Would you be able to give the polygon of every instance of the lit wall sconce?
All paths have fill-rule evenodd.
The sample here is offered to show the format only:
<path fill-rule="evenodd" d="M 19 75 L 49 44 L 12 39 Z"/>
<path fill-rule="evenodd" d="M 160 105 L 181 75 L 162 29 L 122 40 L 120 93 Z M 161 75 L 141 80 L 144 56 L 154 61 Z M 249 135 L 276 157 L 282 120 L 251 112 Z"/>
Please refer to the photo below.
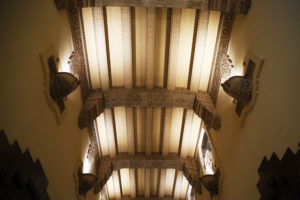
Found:
<path fill-rule="evenodd" d="M 205 175 L 200 178 L 200 181 L 205 188 L 210 192 L 211 197 L 215 196 L 213 195 L 218 195 L 219 193 L 219 181 L 220 173 L 218 169 L 216 173 L 217 174 L 210 175 L 212 174 Z"/>
<path fill-rule="evenodd" d="M 43 51 L 40 56 L 41 56 L 42 65 L 44 73 L 44 90 L 47 101 L 49 105 L 54 112 L 57 119 L 58 124 L 60 124 L 65 114 L 66 107 L 65 105 L 66 97 L 76 89 L 80 85 L 80 81 L 72 74 L 67 72 L 58 72 L 57 64 L 59 60 L 55 52 L 55 48 L 53 45 Z"/>
<path fill-rule="evenodd" d="M 96 176 L 93 174 L 87 173 L 83 174 L 82 171 L 81 166 L 78 170 L 77 174 L 78 178 L 78 191 L 79 195 L 83 195 L 85 198 L 87 193 L 90 189 L 92 189 L 94 185 L 96 180 Z"/>
<path fill-rule="evenodd" d="M 263 63 L 263 59 L 259 56 L 250 51 L 248 51 L 243 62 L 245 75 L 243 76 L 235 76 L 231 77 L 223 83 L 221 85 L 224 91 L 236 101 L 235 111 L 237 115 L 241 119 L 241 125 L 243 125 L 247 114 L 254 106 L 258 94 L 259 86 L 258 88 L 259 81 L 259 77 L 262 67 Z"/>

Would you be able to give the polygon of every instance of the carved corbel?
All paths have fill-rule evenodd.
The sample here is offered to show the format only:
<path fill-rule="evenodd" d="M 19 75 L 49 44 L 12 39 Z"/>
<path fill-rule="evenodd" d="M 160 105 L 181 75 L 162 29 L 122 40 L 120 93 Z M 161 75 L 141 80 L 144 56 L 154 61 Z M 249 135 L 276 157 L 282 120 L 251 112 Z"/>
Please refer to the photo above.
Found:
<path fill-rule="evenodd" d="M 112 174 L 113 170 L 113 166 L 111 161 L 106 159 L 102 159 L 100 162 L 100 164 L 98 170 L 98 175 L 97 180 L 94 186 L 94 192 L 95 194 L 99 193 L 108 180 Z"/>
<path fill-rule="evenodd" d="M 184 165 L 183 170 L 184 175 L 188 181 L 192 186 L 195 192 L 199 194 L 202 194 L 202 189 L 201 185 L 200 178 L 197 172 L 198 172 L 198 170 L 194 170 L 189 167 L 190 166 Z"/>
<path fill-rule="evenodd" d="M 84 106 L 82 110 L 79 115 L 78 120 L 78 125 L 80 129 L 82 129 L 88 126 L 88 124 L 97 118 L 100 114 L 104 112 L 105 106 L 104 98 L 103 94 L 101 90 L 100 89 L 97 93 L 93 93 L 95 94 L 94 96 L 92 92 L 92 94 L 88 96 L 84 104 Z M 103 95 L 98 95 L 101 94 Z"/>
<path fill-rule="evenodd" d="M 194 102 L 193 110 L 204 122 L 207 128 L 212 128 L 215 130 L 219 130 L 221 127 L 221 119 L 217 113 L 214 105 L 209 95 L 203 96 L 205 95 L 196 95 Z"/>

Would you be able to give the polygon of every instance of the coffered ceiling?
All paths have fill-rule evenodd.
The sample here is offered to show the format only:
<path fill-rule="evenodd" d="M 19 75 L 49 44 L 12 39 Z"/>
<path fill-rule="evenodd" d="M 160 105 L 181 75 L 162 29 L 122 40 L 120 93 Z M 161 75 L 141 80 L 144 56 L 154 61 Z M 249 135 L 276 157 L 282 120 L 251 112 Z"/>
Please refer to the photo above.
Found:
<path fill-rule="evenodd" d="M 83 100 L 90 99 L 91 94 L 98 95 L 98 106 L 93 113 L 87 108 L 86 112 L 88 117 L 83 118 L 88 122 L 82 127 L 87 127 L 90 133 L 91 144 L 89 152 L 94 152 L 96 170 L 99 178 L 101 174 L 100 165 L 104 162 L 104 158 L 117 158 L 121 155 L 127 155 L 129 159 L 137 159 L 140 155 L 142 165 L 126 164 L 121 167 L 114 167 L 110 177 L 103 177 L 104 183 L 98 182 L 98 186 L 103 185 L 101 193 L 107 199 L 150 197 L 186 199 L 191 182 L 182 168 L 170 167 L 164 164 L 156 166 L 147 161 L 158 155 L 161 163 L 170 155 L 174 156 L 178 159 L 193 159 L 196 163 L 199 136 L 201 129 L 215 127 L 210 125 L 213 118 L 207 117 L 205 110 L 209 113 L 213 113 L 214 105 L 205 106 L 205 99 L 200 101 L 201 108 L 197 109 L 193 100 L 190 107 L 179 106 L 184 99 L 176 99 L 168 104 L 171 92 L 184 93 L 194 93 L 197 97 L 201 92 L 208 95 L 208 102 L 215 102 L 220 82 L 220 66 L 221 58 L 226 55 L 234 13 L 243 11 L 236 9 L 239 1 L 152 1 L 56 1 L 57 8 L 67 8 L 69 16 L 74 45 L 73 72 L 78 75 L 82 83 L 81 87 Z M 201 174 L 199 163 L 196 173 Z M 110 106 L 109 102 L 118 102 Z M 97 88 L 101 93 L 96 94 Z M 90 172 L 87 167 L 85 171 Z"/>

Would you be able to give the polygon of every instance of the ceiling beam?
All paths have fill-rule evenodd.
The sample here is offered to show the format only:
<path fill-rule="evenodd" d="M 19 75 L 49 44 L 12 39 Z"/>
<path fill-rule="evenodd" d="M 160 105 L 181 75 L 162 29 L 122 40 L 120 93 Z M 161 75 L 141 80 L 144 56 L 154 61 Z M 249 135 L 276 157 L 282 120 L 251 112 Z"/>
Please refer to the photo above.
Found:
<path fill-rule="evenodd" d="M 150 169 L 156 168 L 161 169 L 167 169 L 169 168 L 178 170 L 183 172 L 184 175 L 196 191 L 200 191 L 195 187 L 200 187 L 200 180 L 198 167 L 194 158 L 189 157 L 187 158 L 182 158 L 177 154 L 171 154 L 164 156 L 158 153 L 147 156 L 145 154 L 141 153 L 133 155 L 129 155 L 128 153 L 120 153 L 114 157 L 107 156 L 100 158 L 100 163 L 98 169 L 98 177 L 97 181 L 95 185 L 95 193 L 100 192 L 102 188 L 113 173 L 117 170 L 123 169 L 124 168 L 137 169 L 141 168 Z"/>
<path fill-rule="evenodd" d="M 205 9 L 227 12 L 243 13 L 248 10 L 251 4 L 251 0 L 236 0 L 232 1 L 226 0 L 200 0 L 202 1 L 196 0 L 149 0 L 145 1 L 137 0 L 82 0 L 54 0 L 56 5 L 57 9 L 66 9 L 71 5 L 77 8 L 90 7 L 104 7 L 108 6 L 129 7 L 157 7 L 180 8 Z"/>
<path fill-rule="evenodd" d="M 148 89 L 152 89 L 154 85 L 154 62 L 155 42 L 155 35 L 156 13 L 156 9 L 154 8 L 147 8 L 146 19 L 146 88 Z M 146 109 L 146 122 L 145 127 L 146 125 L 145 144 L 145 154 L 149 156 L 150 155 L 152 154 L 152 135 L 153 113 L 153 109 L 154 108 L 150 107 Z M 151 188 L 151 175 L 150 169 L 145 169 L 145 196 L 146 198 L 150 198 Z"/>
<path fill-rule="evenodd" d="M 212 72 L 209 85 L 209 89 L 208 90 L 211 97 L 213 101 L 214 105 L 216 105 L 217 97 L 219 92 L 220 84 L 221 84 L 222 72 L 223 62 L 227 55 L 227 52 L 230 40 L 231 33 L 234 19 L 234 15 L 232 14 L 225 13 L 221 13 L 219 26 L 216 43 L 215 51 L 213 61 Z"/>
<path fill-rule="evenodd" d="M 203 120 L 207 128 L 212 128 L 216 130 L 220 128 L 221 124 L 221 120 L 217 113 L 215 108 L 209 95 L 207 92 L 200 91 L 196 93 L 191 92 L 186 90 L 171 90 L 155 89 L 151 90 L 143 89 L 122 89 L 114 88 L 116 89 L 105 90 L 103 91 L 98 89 L 92 91 L 85 101 L 83 109 L 79 115 L 78 124 L 80 128 L 83 128 L 98 116 L 107 108 L 112 108 L 117 106 L 138 107 L 166 107 L 166 115 L 172 112 L 167 112 L 167 110 L 173 107 L 180 107 L 189 109 L 193 109 L 195 113 Z"/>
<path fill-rule="evenodd" d="M 137 196 L 136 198 L 132 198 L 128 196 L 124 196 L 119 200 L 145 200 L 145 196 Z M 160 200 L 162 199 L 157 196 L 152 196 L 148 199 L 151 200 Z M 174 199 L 170 196 L 166 196 L 165 195 L 164 200 L 172 200 Z M 115 199 L 110 199 L 113 200 L 117 200 Z"/>

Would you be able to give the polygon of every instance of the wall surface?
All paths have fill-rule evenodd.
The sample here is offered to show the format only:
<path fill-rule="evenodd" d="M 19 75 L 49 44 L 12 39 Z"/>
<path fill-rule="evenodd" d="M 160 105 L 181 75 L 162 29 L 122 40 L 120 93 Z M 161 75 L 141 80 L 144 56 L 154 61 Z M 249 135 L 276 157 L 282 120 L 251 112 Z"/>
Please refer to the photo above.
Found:
<path fill-rule="evenodd" d="M 48 105 L 43 90 L 43 71 L 39 54 L 51 45 L 55 45 L 60 58 L 60 70 L 67 70 L 67 60 L 72 50 L 70 30 L 66 12 L 56 10 L 53 0 L 29 0 L 25 1 L 17 0 L 2 0 L 0 3 L 0 24 L 1 28 L 0 35 L 0 58 L 1 62 L 0 73 L 0 128 L 5 131 L 11 144 L 16 139 L 19 143 L 22 150 L 29 149 L 34 160 L 39 158 L 49 182 L 48 192 L 51 199 L 60 200 L 68 200 L 75 199 L 75 188 L 73 176 L 77 163 L 83 158 L 88 141 L 88 135 L 85 130 L 81 131 L 77 128 L 77 117 L 81 108 L 81 97 L 79 88 L 69 96 L 67 106 L 69 109 L 61 125 L 57 124 L 54 114 Z"/>
<path fill-rule="evenodd" d="M 246 16 L 238 15 L 235 20 L 229 50 L 229 54 L 233 59 L 235 66 L 232 72 L 232 75 L 242 74 L 242 64 L 245 53 L 250 50 L 263 57 L 265 61 L 263 67 L 260 77 L 260 85 L 259 95 L 254 108 L 249 114 L 243 128 L 241 128 L 238 121 L 235 117 L 234 109 L 232 99 L 220 88 L 217 109 L 221 116 L 222 120 L 222 126 L 221 130 L 212 134 L 213 139 L 224 175 L 221 199 L 228 200 L 250 200 L 259 199 L 260 195 L 256 187 L 259 177 L 257 170 L 265 154 L 269 160 L 272 153 L 276 152 L 280 159 L 288 146 L 295 152 L 298 150 L 298 144 L 300 141 L 300 119 L 299 115 L 300 111 L 300 106 L 299 102 L 300 96 L 300 81 L 299 77 L 300 71 L 299 64 L 300 42 L 299 35 L 300 37 L 300 1 L 294 0 L 285 1 L 275 0 L 253 0 L 252 6 L 249 12 Z"/>

